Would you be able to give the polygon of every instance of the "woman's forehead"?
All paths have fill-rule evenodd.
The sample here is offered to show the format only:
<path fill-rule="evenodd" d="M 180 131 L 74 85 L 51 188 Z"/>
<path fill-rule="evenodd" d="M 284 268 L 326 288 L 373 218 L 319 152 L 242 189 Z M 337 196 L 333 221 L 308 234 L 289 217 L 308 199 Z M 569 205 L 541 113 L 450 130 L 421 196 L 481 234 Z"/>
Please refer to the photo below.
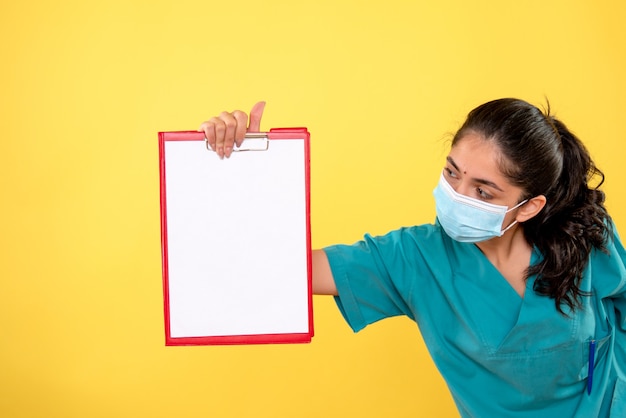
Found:
<path fill-rule="evenodd" d="M 459 139 L 450 150 L 449 157 L 457 164 L 457 168 L 462 172 L 478 174 L 492 174 L 504 177 L 500 169 L 500 165 L 502 161 L 502 155 L 496 144 L 492 141 L 487 140 L 481 135 L 474 133 L 468 133 Z"/>

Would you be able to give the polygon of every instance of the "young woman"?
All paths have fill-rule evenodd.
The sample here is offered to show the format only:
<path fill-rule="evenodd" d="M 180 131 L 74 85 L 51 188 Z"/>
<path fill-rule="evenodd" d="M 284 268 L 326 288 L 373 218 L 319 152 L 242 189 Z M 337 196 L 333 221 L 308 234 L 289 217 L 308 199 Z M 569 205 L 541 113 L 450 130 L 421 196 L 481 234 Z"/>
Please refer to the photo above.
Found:
<path fill-rule="evenodd" d="M 596 168 L 583 144 L 558 120 L 521 99 L 497 99 L 472 110 L 456 135 L 434 194 L 437 217 L 435 224 L 408 227 L 377 237 L 367 236 L 355 245 L 337 245 L 313 252 L 313 284 L 315 293 L 335 295 L 339 309 L 355 332 L 387 316 L 406 315 L 416 321 L 435 363 L 446 380 L 462 417 L 626 417 L 626 253 L 603 203 L 605 194 L 588 183 L 596 176 L 602 184 L 603 174 Z M 259 102 L 252 110 L 248 129 L 248 116 L 242 112 L 225 112 L 200 125 L 209 143 L 223 158 L 231 155 L 233 144 L 240 144 L 247 129 L 258 131 L 264 104 Z"/>

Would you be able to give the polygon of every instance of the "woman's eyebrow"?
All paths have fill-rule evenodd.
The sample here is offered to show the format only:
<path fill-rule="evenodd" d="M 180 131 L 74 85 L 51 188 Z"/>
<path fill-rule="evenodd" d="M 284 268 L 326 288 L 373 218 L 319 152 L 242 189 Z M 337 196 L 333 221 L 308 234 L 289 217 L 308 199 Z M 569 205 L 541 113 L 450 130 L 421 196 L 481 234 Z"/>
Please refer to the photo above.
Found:
<path fill-rule="evenodd" d="M 484 179 L 476 178 L 472 178 L 473 181 L 478 183 L 486 185 L 494 188 L 501 192 L 504 192 L 501 188 L 491 181 Z"/>
<path fill-rule="evenodd" d="M 459 167 L 457 165 L 454 161 L 450 156 L 447 156 L 446 159 L 457 171 L 460 171 Z"/>
<path fill-rule="evenodd" d="M 477 183 L 486 185 L 494 188 L 499 191 L 504 192 L 498 185 L 493 182 L 489 180 L 478 178 L 472 178 L 473 181 Z M 452 158 L 453 157 L 447 156 L 446 159 L 456 170 L 460 172 L 461 171 L 458 166 Z"/>

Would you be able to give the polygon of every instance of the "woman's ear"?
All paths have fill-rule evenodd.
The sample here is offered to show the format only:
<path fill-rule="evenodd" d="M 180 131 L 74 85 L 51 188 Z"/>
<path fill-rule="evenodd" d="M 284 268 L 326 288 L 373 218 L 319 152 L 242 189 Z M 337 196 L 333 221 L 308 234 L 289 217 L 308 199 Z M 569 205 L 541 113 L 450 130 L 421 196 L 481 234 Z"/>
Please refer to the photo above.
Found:
<path fill-rule="evenodd" d="M 546 203 L 546 197 L 543 195 L 539 195 L 530 199 L 524 204 L 520 208 L 517 214 L 516 219 L 519 223 L 524 222 L 532 218 L 538 214 L 544 207 Z"/>

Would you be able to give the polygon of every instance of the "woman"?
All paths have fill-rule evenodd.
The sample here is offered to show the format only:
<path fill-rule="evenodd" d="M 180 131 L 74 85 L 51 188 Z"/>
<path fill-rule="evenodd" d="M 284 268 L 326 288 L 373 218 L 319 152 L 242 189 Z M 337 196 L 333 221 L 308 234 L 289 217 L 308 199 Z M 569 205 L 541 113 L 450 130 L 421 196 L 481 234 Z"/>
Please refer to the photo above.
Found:
<path fill-rule="evenodd" d="M 447 383 L 462 417 L 626 417 L 626 253 L 603 204 L 604 192 L 587 185 L 594 176 L 604 180 L 582 143 L 558 119 L 517 98 L 490 101 L 472 110 L 454 138 L 442 175 L 434 191 L 437 217 L 436 223 L 405 228 L 377 237 L 368 236 L 354 245 L 337 245 L 313 252 L 313 292 L 335 295 L 339 309 L 355 332 L 387 316 L 406 315 L 417 322 L 429 351 Z M 238 111 L 218 116 L 200 125 L 209 143 L 221 157 L 229 157 L 234 144 L 242 143 L 249 117 Z M 249 130 L 258 131 L 264 106 L 261 102 L 252 109 Z"/>

